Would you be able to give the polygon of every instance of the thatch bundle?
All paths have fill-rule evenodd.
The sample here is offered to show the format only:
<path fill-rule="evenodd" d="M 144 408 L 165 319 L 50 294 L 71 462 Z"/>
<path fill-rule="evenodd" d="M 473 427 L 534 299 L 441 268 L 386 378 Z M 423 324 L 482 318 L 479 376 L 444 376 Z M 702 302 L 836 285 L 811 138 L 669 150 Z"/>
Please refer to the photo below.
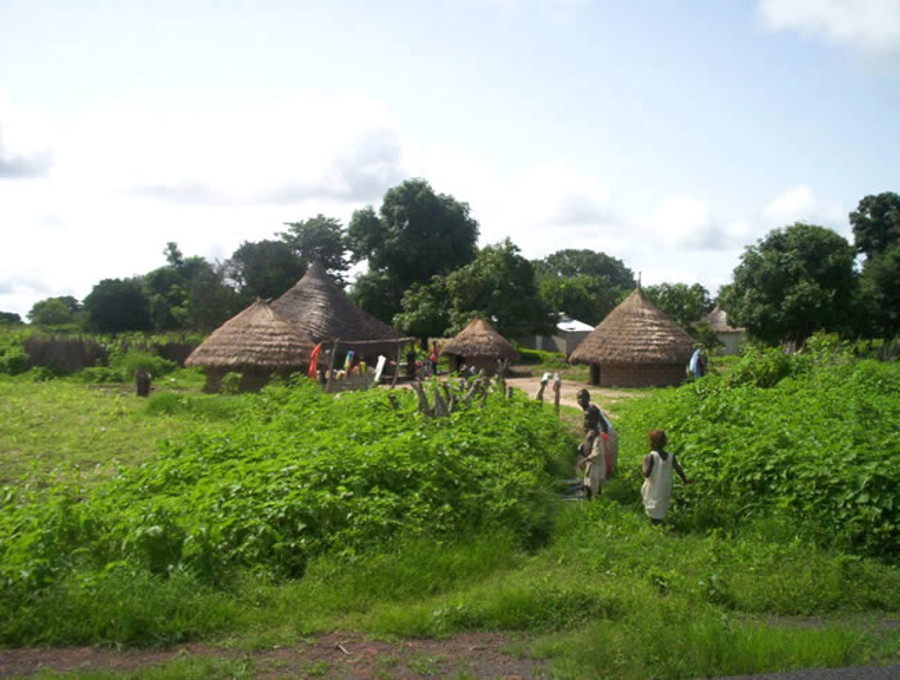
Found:
<path fill-rule="evenodd" d="M 395 348 L 399 335 L 396 330 L 353 305 L 342 290 L 333 282 L 319 262 L 313 262 L 308 268 L 304 276 L 290 289 L 271 303 L 271 308 L 315 342 L 331 342 L 338 339 L 346 341 L 367 341 L 386 340 L 385 346 L 367 347 L 368 352 L 382 352 L 389 348 Z M 352 348 L 353 342 L 343 342 L 341 347 Z"/>
<path fill-rule="evenodd" d="M 597 368 L 597 374 L 591 380 L 604 386 L 630 386 L 675 384 L 684 378 L 685 367 L 693 348 L 693 339 L 664 313 L 647 300 L 640 289 L 636 289 L 593 330 L 572 353 L 569 359 L 572 363 L 585 363 Z"/>
<path fill-rule="evenodd" d="M 442 353 L 451 357 L 451 368 L 456 370 L 461 362 L 478 369 L 484 369 L 489 373 L 495 372 L 497 360 L 516 361 L 519 356 L 512 344 L 504 338 L 486 321 L 479 317 L 475 317 L 453 338 L 443 345 L 441 349 Z"/>
<path fill-rule="evenodd" d="M 202 366 L 207 368 L 207 390 L 216 391 L 224 374 L 230 371 L 243 372 L 242 389 L 255 389 L 267 380 L 272 373 L 286 374 L 297 371 L 308 364 L 310 353 L 314 346 L 312 340 L 299 331 L 294 325 L 283 319 L 264 301 L 257 299 L 254 303 L 214 331 L 185 361 L 185 366 Z"/>

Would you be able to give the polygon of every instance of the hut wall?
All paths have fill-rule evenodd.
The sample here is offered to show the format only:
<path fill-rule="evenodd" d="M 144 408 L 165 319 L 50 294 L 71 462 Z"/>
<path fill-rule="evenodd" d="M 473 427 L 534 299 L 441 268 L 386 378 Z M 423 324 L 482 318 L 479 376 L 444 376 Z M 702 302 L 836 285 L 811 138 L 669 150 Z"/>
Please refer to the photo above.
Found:
<path fill-rule="evenodd" d="M 686 375 L 686 367 L 682 364 L 648 364 L 644 365 L 603 365 L 600 376 L 600 387 L 647 387 L 654 386 L 659 387 L 680 385 L 684 380 Z"/>
<path fill-rule="evenodd" d="M 740 332 L 721 332 L 716 334 L 718 338 L 724 345 L 718 349 L 717 353 L 721 355 L 736 355 L 740 353 L 740 347 L 744 339 L 744 333 Z"/>
<path fill-rule="evenodd" d="M 214 394 L 220 392 L 223 377 L 227 374 L 227 370 L 223 368 L 207 367 L 205 369 L 206 377 L 205 392 Z"/>

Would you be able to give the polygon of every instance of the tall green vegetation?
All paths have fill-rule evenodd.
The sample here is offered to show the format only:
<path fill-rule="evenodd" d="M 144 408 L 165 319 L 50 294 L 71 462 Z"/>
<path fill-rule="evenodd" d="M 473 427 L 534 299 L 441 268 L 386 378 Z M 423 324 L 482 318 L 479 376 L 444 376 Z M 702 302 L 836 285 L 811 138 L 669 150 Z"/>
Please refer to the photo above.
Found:
<path fill-rule="evenodd" d="M 860 202 L 856 210 L 850 213 L 849 218 L 852 225 L 856 249 L 865 256 L 862 268 L 861 281 L 863 297 L 862 330 L 869 335 L 877 337 L 896 337 L 900 332 L 900 195 L 894 192 L 884 192 L 876 195 L 867 195 Z"/>
<path fill-rule="evenodd" d="M 900 368 L 897 364 L 853 359 L 848 352 L 830 350 L 790 356 L 777 349 L 749 352 L 727 377 L 709 376 L 682 388 L 630 406 L 619 433 L 628 448 L 642 445 L 649 427 L 665 427 L 672 446 L 688 473 L 697 483 L 682 490 L 672 516 L 675 525 L 690 530 L 737 527 L 752 518 L 773 516 L 789 521 L 816 542 L 850 552 L 895 560 L 900 556 L 900 505 L 896 499 L 900 470 L 890 462 L 900 450 Z"/>

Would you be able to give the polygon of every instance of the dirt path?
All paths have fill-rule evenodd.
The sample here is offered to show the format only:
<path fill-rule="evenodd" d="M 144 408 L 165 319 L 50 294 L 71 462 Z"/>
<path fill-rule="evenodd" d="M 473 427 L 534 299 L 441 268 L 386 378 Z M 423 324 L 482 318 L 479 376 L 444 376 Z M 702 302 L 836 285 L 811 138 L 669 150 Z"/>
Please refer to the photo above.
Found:
<path fill-rule="evenodd" d="M 202 644 L 184 644 L 165 650 L 135 650 L 117 651 L 105 648 L 81 647 L 0 650 L 0 676 L 26 677 L 40 673 L 66 673 L 76 671 L 131 673 L 167 662 L 212 659 L 238 664 L 248 676 L 258 678 L 337 677 L 345 678 L 418 677 L 443 677 L 463 674 L 476 677 L 533 678 L 546 677 L 544 663 L 527 655 L 528 642 L 526 638 L 492 633 L 459 635 L 441 640 L 412 640 L 397 642 L 377 641 L 357 633 L 332 633 L 313 640 L 304 640 L 294 645 L 250 652 L 235 651 Z"/>
<path fill-rule="evenodd" d="M 611 415 L 615 415 L 615 403 L 638 396 L 637 394 L 613 389 L 596 387 L 577 381 L 563 380 L 561 386 L 560 404 L 578 408 L 576 396 L 581 389 L 588 389 L 592 401 L 600 406 L 603 410 Z M 540 388 L 540 376 L 534 376 L 520 377 L 514 376 L 506 378 L 508 384 L 522 390 L 530 397 L 534 397 Z M 545 403 L 553 403 L 552 385 L 545 388 L 544 399 Z"/>

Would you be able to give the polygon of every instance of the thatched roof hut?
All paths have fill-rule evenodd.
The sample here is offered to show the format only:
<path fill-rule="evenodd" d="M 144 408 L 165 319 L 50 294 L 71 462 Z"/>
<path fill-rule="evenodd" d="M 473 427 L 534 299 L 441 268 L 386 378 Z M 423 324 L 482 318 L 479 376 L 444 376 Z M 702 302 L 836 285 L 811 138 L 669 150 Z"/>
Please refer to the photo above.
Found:
<path fill-rule="evenodd" d="M 517 361 L 519 356 L 512 344 L 504 338 L 484 319 L 476 316 L 453 338 L 444 344 L 441 349 L 442 353 L 450 358 L 450 371 L 458 371 L 462 364 L 492 374 L 496 372 L 498 367 L 498 361 Z"/>
<path fill-rule="evenodd" d="M 585 363 L 591 366 L 591 383 L 612 387 L 661 386 L 679 384 L 685 377 L 686 365 L 692 352 L 694 342 L 690 336 L 673 322 L 669 317 L 645 298 L 639 287 L 598 325 L 570 355 L 571 363 Z"/>
<path fill-rule="evenodd" d="M 709 324 L 719 340 L 723 345 L 720 351 L 721 354 L 737 354 L 746 334 L 745 329 L 732 327 L 729 325 L 726 312 L 717 304 L 709 314 L 704 317 L 703 321 Z"/>
<path fill-rule="evenodd" d="M 264 301 L 257 299 L 254 303 L 218 328 L 188 356 L 185 366 L 203 366 L 207 370 L 207 391 L 219 391 L 222 378 L 227 372 L 242 372 L 241 390 L 259 389 L 274 374 L 286 375 L 301 370 L 307 366 L 314 343 L 292 324 L 282 318 Z"/>
<path fill-rule="evenodd" d="M 363 357 L 382 353 L 390 355 L 396 351 L 399 334 L 396 330 L 355 306 L 340 287 L 330 278 L 322 265 L 314 260 L 300 280 L 291 288 L 271 303 L 272 309 L 310 338 L 315 343 L 342 340 L 340 347 L 344 351 L 352 348 Z M 364 341 L 356 346 L 353 341 Z M 384 343 L 372 342 L 384 339 Z"/>

